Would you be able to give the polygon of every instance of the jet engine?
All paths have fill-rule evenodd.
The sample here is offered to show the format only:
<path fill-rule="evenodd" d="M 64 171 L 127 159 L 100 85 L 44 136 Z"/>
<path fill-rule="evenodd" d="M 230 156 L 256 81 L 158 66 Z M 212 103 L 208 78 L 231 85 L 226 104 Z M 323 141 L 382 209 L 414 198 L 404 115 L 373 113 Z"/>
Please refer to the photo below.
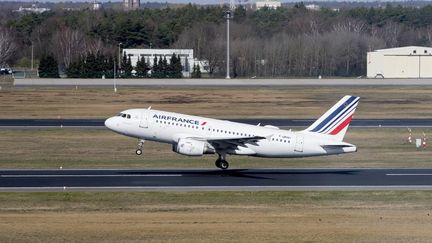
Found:
<path fill-rule="evenodd" d="M 207 142 L 199 141 L 191 139 L 179 139 L 177 144 L 173 144 L 172 150 L 177 153 L 184 155 L 191 156 L 201 156 L 204 154 L 213 154 L 215 153 L 215 149 L 208 143 Z"/>

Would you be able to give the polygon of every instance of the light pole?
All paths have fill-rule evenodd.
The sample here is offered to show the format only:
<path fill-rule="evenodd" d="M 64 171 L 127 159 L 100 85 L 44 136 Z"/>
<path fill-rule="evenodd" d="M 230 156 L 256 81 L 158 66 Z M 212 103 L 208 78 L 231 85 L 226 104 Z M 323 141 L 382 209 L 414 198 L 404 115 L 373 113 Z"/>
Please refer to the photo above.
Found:
<path fill-rule="evenodd" d="M 118 61 L 119 69 L 120 71 L 121 63 L 121 47 L 122 43 L 120 42 L 118 45 Z"/>
<path fill-rule="evenodd" d="M 113 69 L 114 67 L 113 72 L 113 78 L 114 92 L 117 93 L 116 80 L 116 66 L 115 57 L 114 60 L 114 64 Z"/>
<path fill-rule="evenodd" d="M 226 63 L 226 79 L 230 79 L 230 61 L 229 63 L 230 57 L 230 43 L 229 45 L 230 37 L 230 25 L 231 11 L 229 8 L 226 12 L 227 28 L 227 38 Z"/>
<path fill-rule="evenodd" d="M 33 71 L 34 67 L 34 45 L 32 40 L 31 45 L 31 71 Z"/>

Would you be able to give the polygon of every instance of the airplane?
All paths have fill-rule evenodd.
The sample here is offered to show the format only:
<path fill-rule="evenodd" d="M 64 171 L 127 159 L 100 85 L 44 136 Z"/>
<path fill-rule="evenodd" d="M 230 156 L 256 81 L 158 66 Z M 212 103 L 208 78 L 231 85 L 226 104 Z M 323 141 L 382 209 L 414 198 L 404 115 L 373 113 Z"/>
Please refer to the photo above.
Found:
<path fill-rule="evenodd" d="M 206 154 L 217 154 L 216 167 L 225 170 L 230 166 L 226 159 L 227 155 L 240 155 L 271 158 L 287 158 L 332 155 L 356 152 L 357 146 L 342 141 L 344 137 L 360 99 L 358 96 L 345 96 L 311 125 L 304 130 L 299 131 L 285 130 L 269 125 L 253 125 L 170 112 L 155 110 L 150 107 L 146 109 L 129 109 L 121 112 L 105 121 L 105 126 L 116 133 L 139 139 L 136 155 L 141 155 L 143 146 L 146 140 L 172 144 L 172 150 L 177 153 L 189 156 L 202 156 Z"/>

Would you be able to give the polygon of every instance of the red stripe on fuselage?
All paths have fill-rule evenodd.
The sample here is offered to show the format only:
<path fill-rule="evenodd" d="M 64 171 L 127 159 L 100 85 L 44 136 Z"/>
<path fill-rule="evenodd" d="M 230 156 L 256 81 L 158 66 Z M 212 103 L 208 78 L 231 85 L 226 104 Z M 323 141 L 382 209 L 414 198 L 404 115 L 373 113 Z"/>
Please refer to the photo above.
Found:
<path fill-rule="evenodd" d="M 330 135 L 335 135 L 337 134 L 343 129 L 351 122 L 352 118 L 353 115 L 350 115 L 347 119 L 338 126 L 332 131 L 331 130 Z"/>

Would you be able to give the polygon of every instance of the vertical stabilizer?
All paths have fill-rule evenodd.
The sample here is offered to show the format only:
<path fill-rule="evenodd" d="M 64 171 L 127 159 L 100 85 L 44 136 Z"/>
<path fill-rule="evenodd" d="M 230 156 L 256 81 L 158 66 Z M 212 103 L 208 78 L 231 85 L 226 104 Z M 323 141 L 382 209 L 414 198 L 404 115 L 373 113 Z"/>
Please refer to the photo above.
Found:
<path fill-rule="evenodd" d="M 344 97 L 309 127 L 305 131 L 324 134 L 331 136 L 334 140 L 338 141 L 342 141 L 344 137 L 360 99 L 360 97 L 352 96 L 346 96 Z"/>

